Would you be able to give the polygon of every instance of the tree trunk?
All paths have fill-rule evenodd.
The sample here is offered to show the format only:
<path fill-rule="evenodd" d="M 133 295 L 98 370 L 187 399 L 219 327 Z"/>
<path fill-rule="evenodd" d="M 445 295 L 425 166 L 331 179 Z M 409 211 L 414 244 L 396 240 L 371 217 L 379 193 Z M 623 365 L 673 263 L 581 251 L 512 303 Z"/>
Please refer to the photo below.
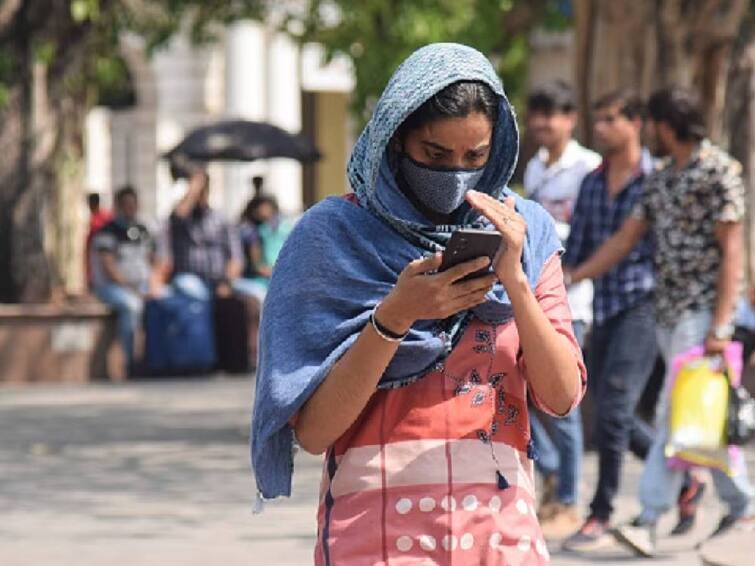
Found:
<path fill-rule="evenodd" d="M 54 287 L 63 285 L 69 273 L 57 267 L 72 262 L 70 251 L 72 238 L 79 233 L 77 215 L 72 213 L 80 206 L 80 200 L 70 186 L 78 182 L 62 164 L 70 162 L 72 155 L 80 155 L 81 130 L 83 123 L 81 110 L 86 107 L 84 92 L 70 94 L 72 79 L 81 69 L 88 39 L 86 25 L 74 22 L 71 18 L 69 3 L 52 0 L 29 0 L 15 3 L 19 6 L 10 16 L 0 11 L 0 52 L 15 64 L 10 79 L 8 102 L 0 111 L 0 302 L 38 302 L 48 300 Z M 48 42 L 55 47 L 53 61 L 37 61 L 33 47 L 36 42 Z"/>
<path fill-rule="evenodd" d="M 746 255 L 746 274 L 750 282 L 755 281 L 755 263 L 753 259 L 755 248 L 755 224 L 753 217 L 755 210 L 755 34 L 753 28 L 753 16 L 750 16 L 743 24 L 740 36 L 733 53 L 727 91 L 724 135 L 729 141 L 729 147 L 732 155 L 738 159 L 743 167 L 743 177 L 747 191 L 746 212 L 746 228 L 745 240 L 748 253 Z"/>
<path fill-rule="evenodd" d="M 752 220 L 755 202 L 755 41 L 752 36 L 752 16 L 748 15 L 750 0 L 574 0 L 577 54 L 575 82 L 582 107 L 587 109 L 595 99 L 609 91 L 620 88 L 632 88 L 645 97 L 663 86 L 679 85 L 695 89 L 702 99 L 710 138 L 727 149 L 743 163 L 743 177 L 748 191 L 747 238 L 747 276 L 754 276 L 755 224 Z M 580 128 L 586 140 L 590 141 L 592 133 L 589 111 L 581 115 Z"/>
<path fill-rule="evenodd" d="M 86 191 L 83 181 L 84 177 L 84 155 L 82 126 L 85 122 L 88 107 L 83 97 L 64 96 L 60 102 L 59 133 L 59 149 L 56 153 L 55 162 L 57 189 L 50 197 L 50 203 L 46 217 L 48 238 L 46 247 L 55 261 L 52 262 L 54 288 L 69 293 L 79 293 L 86 289 L 85 280 L 85 242 L 88 226 L 86 219 L 81 213 L 85 203 Z"/>
<path fill-rule="evenodd" d="M 54 161 L 58 130 L 57 110 L 50 103 L 48 96 L 47 70 L 41 63 L 32 63 L 32 107 L 29 121 L 32 141 L 28 163 L 27 185 L 21 188 L 13 207 L 11 272 L 17 289 L 17 299 L 21 302 L 41 302 L 49 299 L 53 283 L 52 261 L 45 244 L 46 214 L 49 197 L 56 190 L 56 180 Z"/>
<path fill-rule="evenodd" d="M 632 88 L 645 97 L 658 88 L 675 84 L 695 88 L 702 98 L 712 139 L 721 143 L 728 71 L 732 49 L 747 11 L 748 0 L 574 0 L 577 45 L 579 55 L 576 66 L 576 83 L 580 98 L 587 106 L 602 94 L 618 88 Z M 583 113 L 581 126 L 587 140 L 591 138 L 590 113 Z"/>
<path fill-rule="evenodd" d="M 31 240 L 17 231 L 18 224 L 24 215 L 17 212 L 24 206 L 19 204 L 26 199 L 23 198 L 25 190 L 30 185 L 30 167 L 32 148 L 32 119 L 33 79 L 30 62 L 31 58 L 30 39 L 24 33 L 14 33 L 13 38 L 4 41 L 3 50 L 9 60 L 13 62 L 12 76 L 15 81 L 10 86 L 8 100 L 0 116 L 0 199 L 0 299 L 4 301 L 14 300 L 20 293 L 19 279 L 14 272 L 19 241 Z"/>

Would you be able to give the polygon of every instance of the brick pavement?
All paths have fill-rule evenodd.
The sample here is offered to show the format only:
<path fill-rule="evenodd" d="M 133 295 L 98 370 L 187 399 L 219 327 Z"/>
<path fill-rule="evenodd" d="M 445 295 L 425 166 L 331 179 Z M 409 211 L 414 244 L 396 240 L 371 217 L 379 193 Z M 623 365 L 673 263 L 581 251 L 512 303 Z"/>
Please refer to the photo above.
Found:
<path fill-rule="evenodd" d="M 84 386 L 66 386 L 0 390 L 0 508 L 4 513 L 0 528 L 0 563 L 4 566 L 100 566 L 276 565 L 290 566 L 310 563 L 315 527 L 315 507 L 321 468 L 316 457 L 298 456 L 293 498 L 268 505 L 264 516 L 252 516 L 253 482 L 248 470 L 248 419 L 252 393 L 251 380 L 215 378 Z M 706 493 L 703 521 L 690 537 L 662 543 L 667 555 L 651 562 L 654 566 L 699 564 L 694 546 L 714 525 L 719 515 L 715 498 Z M 554 566 L 635 562 L 618 547 L 586 557 L 554 553 Z M 641 466 L 630 458 L 619 505 L 621 517 L 629 517 L 638 509 L 633 498 Z M 587 455 L 583 492 L 593 483 L 596 463 L 593 455 Z M 750 462 L 755 470 L 755 450 L 750 449 Z M 755 544 L 755 534 L 744 545 Z"/>

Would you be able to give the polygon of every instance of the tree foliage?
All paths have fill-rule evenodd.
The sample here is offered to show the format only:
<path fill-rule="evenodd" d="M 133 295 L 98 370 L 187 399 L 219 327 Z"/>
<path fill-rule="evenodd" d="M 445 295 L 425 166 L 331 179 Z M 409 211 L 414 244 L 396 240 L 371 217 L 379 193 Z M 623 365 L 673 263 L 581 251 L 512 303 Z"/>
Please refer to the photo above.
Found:
<path fill-rule="evenodd" d="M 261 16 L 264 2 L 256 0 L 3 0 L 0 4 L 0 146 L 3 150 L 0 154 L 0 301 L 43 301 L 63 282 L 60 266 L 83 262 L 71 252 L 75 249 L 74 213 L 81 187 L 82 134 L 86 110 L 94 103 L 128 104 L 133 98 L 127 67 L 120 58 L 120 42 L 124 33 L 132 32 L 142 36 L 150 49 L 158 49 L 180 29 L 185 30 L 197 41 L 210 40 L 220 24 L 237 19 Z"/>
<path fill-rule="evenodd" d="M 102 99 L 120 104 L 129 87 L 127 70 L 119 55 L 119 36 L 124 32 L 136 33 L 144 39 L 150 51 L 158 49 L 180 30 L 187 30 L 193 41 L 200 43 L 214 40 L 221 25 L 245 18 L 260 19 L 272 17 L 286 30 L 301 40 L 322 43 L 329 57 L 343 53 L 353 61 L 356 75 L 355 109 L 363 114 L 383 88 L 395 67 L 417 48 L 430 42 L 453 41 L 471 45 L 491 57 L 514 100 L 522 95 L 526 79 L 529 32 L 537 26 L 553 29 L 565 28 L 570 22 L 570 2 L 563 0 L 421 0 L 409 2 L 402 0 L 323 0 L 276 2 L 255 0 L 68 0 L 67 26 L 40 19 L 27 26 L 14 26 L 14 19 L 0 15 L 0 108 L 4 101 L 12 75 L 10 66 L 2 51 L 2 38 L 25 32 L 34 44 L 36 56 L 51 64 L 60 53 L 60 45 L 75 37 L 88 44 L 81 58 L 84 65 L 69 80 L 72 87 L 86 84 L 95 101 Z M 35 0 L 5 0 L 6 5 L 17 5 L 16 17 Z M 105 92 L 104 98 L 97 95 L 100 90 Z M 64 38 L 57 30 L 69 36 Z"/>
<path fill-rule="evenodd" d="M 399 0 L 313 0 L 305 16 L 295 23 L 304 23 L 300 33 L 302 40 L 318 42 L 324 45 L 330 58 L 337 53 L 346 55 L 353 61 L 356 75 L 356 90 L 353 101 L 355 110 L 364 118 L 368 114 L 372 104 L 382 91 L 394 69 L 412 52 L 426 43 L 448 41 L 468 44 L 488 55 L 496 66 L 508 92 L 514 100 L 523 95 L 529 50 L 528 35 L 534 27 L 563 28 L 569 24 L 569 2 L 558 0 L 421 0 L 410 2 Z M 295 21 L 299 16 L 290 16 Z"/>
<path fill-rule="evenodd" d="M 194 41 L 200 43 L 215 39 L 220 25 L 244 18 L 262 18 L 266 14 L 264 0 L 61 0 L 4 0 L 0 12 L 0 112 L 8 100 L 8 93 L 13 83 L 21 78 L 16 65 L 27 66 L 40 62 L 49 68 L 59 65 L 65 67 L 66 81 L 65 86 L 73 90 L 85 88 L 98 101 L 98 89 L 104 90 L 107 98 L 127 89 L 127 71 L 120 57 L 119 37 L 126 31 L 142 36 L 151 52 L 164 44 L 179 30 L 187 30 Z M 32 60 L 14 59 L 12 46 L 19 43 L 31 45 Z M 68 50 L 73 47 L 79 48 L 74 59 Z"/>
<path fill-rule="evenodd" d="M 135 100 L 128 69 L 120 54 L 122 34 L 133 33 L 143 37 L 149 50 L 157 50 L 181 30 L 197 42 L 213 41 L 224 24 L 246 18 L 263 19 L 302 40 L 322 42 L 329 56 L 342 52 L 352 59 L 356 73 L 355 111 L 364 118 L 396 66 L 417 47 L 436 41 L 459 41 L 476 47 L 492 58 L 514 100 L 523 93 L 528 51 L 528 33 L 534 26 L 559 27 L 566 25 L 565 0 L 251 0 L 0 0 L 0 145 L 5 149 L 0 154 L 0 301 L 16 300 L 31 301 L 44 300 L 61 279 L 55 260 L 76 261 L 61 251 L 60 237 L 50 246 L 51 233 L 73 240 L 75 231 L 63 225 L 76 215 L 59 211 L 74 205 L 81 188 L 71 189 L 83 155 L 82 131 L 86 111 L 92 104 L 127 105 Z"/>

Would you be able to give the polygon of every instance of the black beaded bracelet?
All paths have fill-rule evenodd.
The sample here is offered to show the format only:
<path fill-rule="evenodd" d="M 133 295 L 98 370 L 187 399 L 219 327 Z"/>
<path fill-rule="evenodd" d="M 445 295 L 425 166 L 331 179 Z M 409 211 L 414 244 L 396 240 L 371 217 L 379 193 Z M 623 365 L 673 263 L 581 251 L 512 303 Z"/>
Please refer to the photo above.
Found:
<path fill-rule="evenodd" d="M 401 342 L 407 337 L 409 333 L 408 331 L 402 335 L 394 332 L 382 325 L 377 319 L 375 315 L 379 304 L 377 304 L 370 314 L 370 323 L 372 324 L 373 328 L 380 337 L 391 342 Z"/>

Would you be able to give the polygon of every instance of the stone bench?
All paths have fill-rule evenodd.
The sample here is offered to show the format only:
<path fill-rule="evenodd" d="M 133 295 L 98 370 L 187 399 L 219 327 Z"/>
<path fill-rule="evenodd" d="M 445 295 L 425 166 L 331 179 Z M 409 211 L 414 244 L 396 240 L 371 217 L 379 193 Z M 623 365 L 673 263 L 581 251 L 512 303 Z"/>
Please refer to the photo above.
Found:
<path fill-rule="evenodd" d="M 0 384 L 19 384 L 37 382 L 85 382 L 95 380 L 121 380 L 125 378 L 123 374 L 123 353 L 117 342 L 115 315 L 104 305 L 94 302 L 78 302 L 64 305 L 42 304 L 0 304 Z"/>

